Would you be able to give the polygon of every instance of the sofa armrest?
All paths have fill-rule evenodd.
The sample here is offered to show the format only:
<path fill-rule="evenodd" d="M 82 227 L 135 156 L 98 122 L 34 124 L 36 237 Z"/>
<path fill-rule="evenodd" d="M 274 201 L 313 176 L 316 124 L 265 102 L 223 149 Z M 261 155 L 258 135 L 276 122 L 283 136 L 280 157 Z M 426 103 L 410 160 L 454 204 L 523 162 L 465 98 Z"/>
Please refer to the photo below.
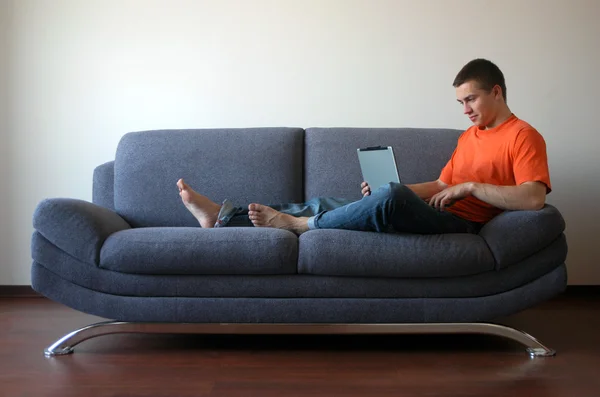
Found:
<path fill-rule="evenodd" d="M 125 220 L 112 210 L 81 200 L 61 198 L 45 199 L 37 206 L 33 216 L 33 227 L 50 242 L 68 254 L 86 263 L 98 265 L 101 247 L 108 236 L 118 231 L 131 228 Z"/>
<path fill-rule="evenodd" d="M 94 169 L 93 176 L 92 203 L 114 210 L 114 161 L 110 161 L 103 164 L 99 165 Z"/>
<path fill-rule="evenodd" d="M 491 220 L 480 230 L 479 234 L 487 243 L 496 261 L 496 268 L 499 269 L 507 267 L 520 261 L 539 251 L 557 239 L 565 229 L 565 222 L 559 211 L 551 205 L 546 205 L 541 210 L 533 211 L 505 211 Z"/>

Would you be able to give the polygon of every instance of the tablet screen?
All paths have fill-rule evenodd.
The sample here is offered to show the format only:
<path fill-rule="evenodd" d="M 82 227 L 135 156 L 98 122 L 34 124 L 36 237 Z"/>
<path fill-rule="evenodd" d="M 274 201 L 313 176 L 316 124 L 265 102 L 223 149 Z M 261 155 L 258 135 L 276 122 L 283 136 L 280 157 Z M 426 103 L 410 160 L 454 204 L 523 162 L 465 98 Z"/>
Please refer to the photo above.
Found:
<path fill-rule="evenodd" d="M 392 146 L 383 147 L 379 146 L 360 149 L 357 149 L 358 156 L 364 181 L 368 182 L 372 192 L 380 186 L 392 182 L 400 183 L 400 181 L 394 156 Z"/>

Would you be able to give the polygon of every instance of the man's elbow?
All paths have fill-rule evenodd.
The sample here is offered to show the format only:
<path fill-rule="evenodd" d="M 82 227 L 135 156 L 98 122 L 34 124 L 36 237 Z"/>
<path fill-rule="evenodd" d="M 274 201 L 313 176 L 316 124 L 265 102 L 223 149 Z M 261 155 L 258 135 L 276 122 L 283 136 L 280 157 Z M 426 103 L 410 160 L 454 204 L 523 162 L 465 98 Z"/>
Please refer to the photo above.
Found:
<path fill-rule="evenodd" d="M 544 194 L 543 196 L 537 195 L 534 196 L 530 199 L 526 209 L 535 211 L 540 210 L 545 206 L 545 201 L 546 195 Z"/>
<path fill-rule="evenodd" d="M 545 185 L 539 182 L 531 182 L 524 184 L 523 188 L 527 190 L 524 192 L 525 201 L 523 204 L 523 209 L 535 211 L 540 210 L 545 206 L 547 190 Z"/>

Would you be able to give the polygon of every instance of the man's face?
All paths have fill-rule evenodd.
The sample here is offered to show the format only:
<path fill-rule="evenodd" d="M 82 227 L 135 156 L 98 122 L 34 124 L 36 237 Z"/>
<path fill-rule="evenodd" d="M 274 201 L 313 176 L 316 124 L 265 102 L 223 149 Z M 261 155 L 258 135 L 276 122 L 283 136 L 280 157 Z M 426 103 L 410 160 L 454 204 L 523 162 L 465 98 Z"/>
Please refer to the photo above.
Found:
<path fill-rule="evenodd" d="M 494 87 L 489 93 L 481 89 L 476 81 L 468 81 L 455 88 L 458 102 L 463 106 L 464 115 L 465 113 L 474 125 L 481 127 L 485 127 L 494 122 L 498 112 L 498 95 L 502 96 L 498 86 Z"/>

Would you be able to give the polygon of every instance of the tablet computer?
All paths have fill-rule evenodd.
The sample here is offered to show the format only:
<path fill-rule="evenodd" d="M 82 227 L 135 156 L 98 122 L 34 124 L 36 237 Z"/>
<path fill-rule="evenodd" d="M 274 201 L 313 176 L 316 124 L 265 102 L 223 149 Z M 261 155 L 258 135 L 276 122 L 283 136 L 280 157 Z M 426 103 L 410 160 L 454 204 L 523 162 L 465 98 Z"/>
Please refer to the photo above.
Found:
<path fill-rule="evenodd" d="M 374 147 L 361 148 L 357 149 L 358 157 L 364 181 L 368 183 L 372 191 L 385 184 L 392 182 L 400 183 L 400 180 L 394 155 L 393 150 L 391 146 L 378 146 Z"/>

